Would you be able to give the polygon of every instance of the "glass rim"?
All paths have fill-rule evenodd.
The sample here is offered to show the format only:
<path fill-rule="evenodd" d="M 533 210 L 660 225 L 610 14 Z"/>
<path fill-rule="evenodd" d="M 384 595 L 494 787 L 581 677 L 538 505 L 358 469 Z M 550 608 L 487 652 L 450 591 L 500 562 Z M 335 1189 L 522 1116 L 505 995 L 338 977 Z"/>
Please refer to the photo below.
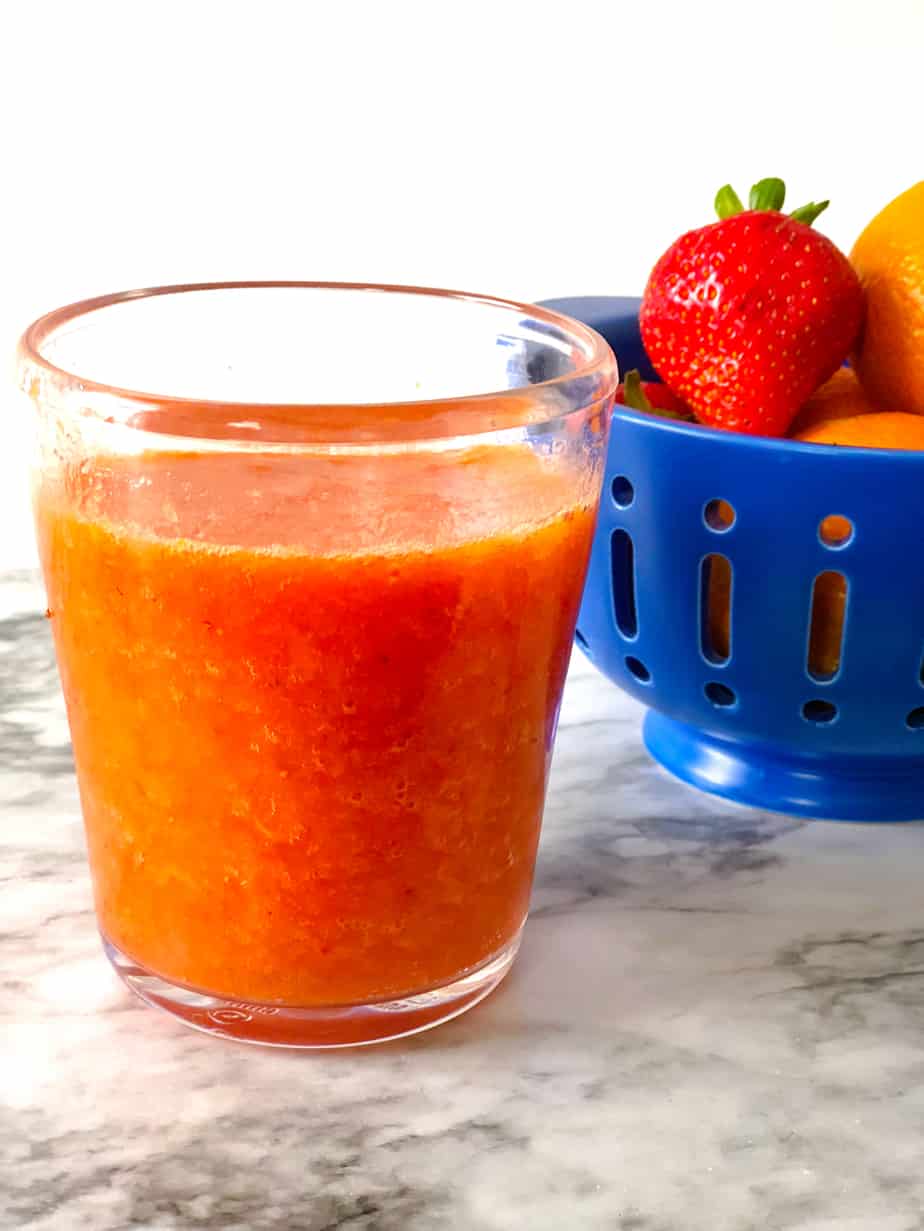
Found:
<path fill-rule="evenodd" d="M 496 296 L 423 286 L 381 283 L 299 280 L 235 280 L 170 284 L 114 292 L 80 300 L 45 313 L 30 324 L 20 337 L 15 354 L 19 386 L 41 401 L 45 393 L 36 393 L 37 383 L 44 381 L 65 405 L 78 399 L 80 412 L 127 429 L 209 445 L 273 448 L 284 441 L 223 433 L 218 437 L 193 430 L 177 434 L 168 427 L 134 424 L 127 417 L 134 413 L 233 410 L 234 419 L 267 417 L 281 409 L 343 416 L 345 412 L 381 410 L 391 416 L 416 410 L 418 417 L 439 408 L 458 422 L 441 430 L 357 439 L 345 431 L 315 438 L 310 434 L 285 442 L 290 447 L 343 447 L 350 450 L 405 443 L 419 447 L 431 442 L 479 438 L 529 426 L 541 428 L 614 394 L 618 378 L 618 365 L 609 344 L 600 334 L 582 322 L 546 307 Z M 236 401 L 165 394 L 113 385 L 58 365 L 43 354 L 43 348 L 64 326 L 102 309 L 156 297 L 215 291 L 243 291 L 257 289 L 294 289 L 389 293 L 453 300 L 507 310 L 562 330 L 579 347 L 582 358 L 571 371 L 537 382 L 471 394 L 381 402 L 355 401 L 331 402 Z M 546 412 L 535 418 L 522 413 L 524 393 L 546 404 Z M 483 411 L 494 407 L 496 412 L 466 425 L 464 412 Z M 594 392 L 575 401 L 567 392 L 585 388 L 589 380 Z M 506 402 L 511 412 L 505 417 L 501 410 Z"/>

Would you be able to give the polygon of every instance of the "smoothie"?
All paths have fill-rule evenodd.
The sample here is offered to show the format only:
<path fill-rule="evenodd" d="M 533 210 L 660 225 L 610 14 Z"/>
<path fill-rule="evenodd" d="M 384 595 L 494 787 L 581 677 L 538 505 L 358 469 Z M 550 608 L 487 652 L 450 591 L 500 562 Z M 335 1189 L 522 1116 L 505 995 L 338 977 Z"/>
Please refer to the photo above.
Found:
<path fill-rule="evenodd" d="M 101 929 L 121 951 L 163 979 L 212 994 L 296 1006 L 341 1005 L 394 998 L 445 984 L 489 959 L 516 935 L 526 916 L 553 734 L 594 523 L 594 503 L 564 465 L 520 445 L 449 454 L 409 453 L 387 459 L 252 453 L 167 453 L 98 458 L 58 472 L 46 469 L 36 493 L 37 521 L 52 623 L 69 715 Z"/>

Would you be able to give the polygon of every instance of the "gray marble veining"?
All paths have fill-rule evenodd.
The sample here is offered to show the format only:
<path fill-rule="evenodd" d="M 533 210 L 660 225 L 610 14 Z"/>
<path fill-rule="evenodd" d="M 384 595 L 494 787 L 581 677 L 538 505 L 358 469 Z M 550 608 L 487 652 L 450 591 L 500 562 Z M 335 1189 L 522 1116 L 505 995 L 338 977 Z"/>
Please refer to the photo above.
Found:
<path fill-rule="evenodd" d="M 0 585 L 0 977 L 0 1227 L 45 1231 L 200 1228 L 228 1231 L 507 1231 L 512 1228 L 635 1231 L 921 1231 L 924 1216 L 924 825 L 873 827 L 798 822 L 716 803 L 680 787 L 651 765 L 640 744 L 638 709 L 576 657 L 566 693 L 531 917 L 519 962 L 504 987 L 474 1012 L 417 1039 L 360 1051 L 303 1055 L 254 1049 L 204 1038 L 135 1003 L 110 974 L 95 933 L 76 791 L 40 588 L 29 574 Z"/>

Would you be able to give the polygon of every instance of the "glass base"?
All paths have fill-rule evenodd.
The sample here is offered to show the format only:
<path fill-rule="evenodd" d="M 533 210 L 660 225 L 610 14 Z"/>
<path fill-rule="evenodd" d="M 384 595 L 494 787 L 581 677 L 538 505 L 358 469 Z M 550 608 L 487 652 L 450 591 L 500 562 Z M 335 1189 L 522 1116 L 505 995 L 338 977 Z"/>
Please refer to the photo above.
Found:
<path fill-rule="evenodd" d="M 484 962 L 451 983 L 399 999 L 358 1005 L 335 1005 L 302 1008 L 275 1004 L 235 1000 L 203 994 L 155 975 L 122 952 L 103 935 L 103 947 L 115 971 L 131 991 L 147 1004 L 162 1009 L 192 1028 L 234 1041 L 282 1047 L 310 1049 L 358 1046 L 389 1041 L 428 1030 L 469 1010 L 490 994 L 509 972 L 520 946 L 522 927 L 510 942 Z"/>

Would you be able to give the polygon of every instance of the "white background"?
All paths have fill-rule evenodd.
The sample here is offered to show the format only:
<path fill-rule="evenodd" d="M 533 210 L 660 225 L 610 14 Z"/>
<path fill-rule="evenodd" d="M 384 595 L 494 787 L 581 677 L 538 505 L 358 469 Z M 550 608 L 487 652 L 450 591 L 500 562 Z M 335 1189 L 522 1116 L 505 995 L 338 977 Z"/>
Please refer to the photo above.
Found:
<path fill-rule="evenodd" d="M 286 3 L 269 0 L 118 0 L 8 0 L 0 6 L 0 118 L 5 184 L 0 197 L 0 340 L 7 355 L 24 325 L 50 307 L 97 293 L 164 282 L 245 278 L 376 280 L 449 286 L 528 300 L 560 294 L 639 293 L 652 262 L 679 232 L 709 220 L 715 188 L 730 179 L 743 191 L 762 175 L 779 174 L 790 184 L 790 205 L 830 195 L 833 205 L 818 225 L 848 250 L 865 221 L 896 193 L 922 177 L 924 0 L 734 0 L 642 0 L 604 3 L 484 0 Z M 0 455 L 0 567 L 29 565 L 34 557 L 21 450 L 11 420 Z"/>

